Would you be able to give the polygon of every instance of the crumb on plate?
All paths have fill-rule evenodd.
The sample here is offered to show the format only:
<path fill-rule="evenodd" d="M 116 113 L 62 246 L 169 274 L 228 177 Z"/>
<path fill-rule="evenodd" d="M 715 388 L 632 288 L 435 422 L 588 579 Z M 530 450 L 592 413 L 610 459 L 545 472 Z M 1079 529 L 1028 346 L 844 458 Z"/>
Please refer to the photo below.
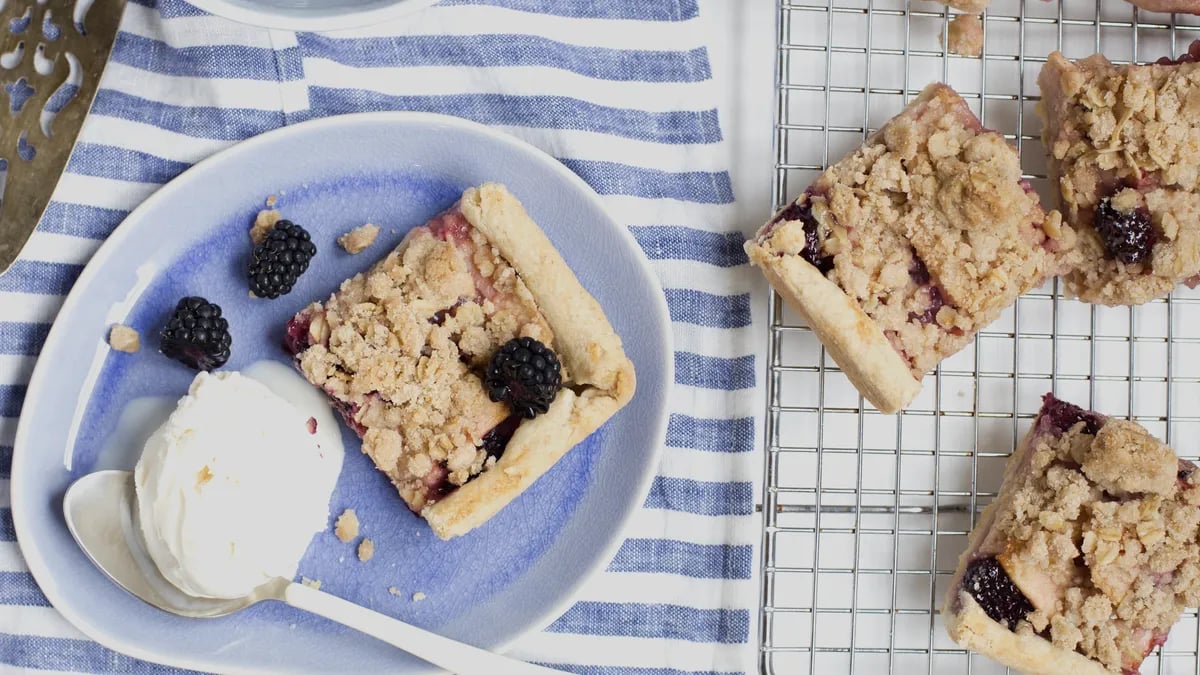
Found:
<path fill-rule="evenodd" d="M 334 533 L 341 542 L 348 543 L 357 537 L 359 533 L 359 523 L 354 509 L 345 509 L 335 522 Z"/>
<path fill-rule="evenodd" d="M 249 235 L 253 244 L 256 245 L 262 242 L 273 227 L 282 217 L 279 211 L 270 208 L 262 210 L 258 213 L 252 226 L 249 231 Z"/>
<path fill-rule="evenodd" d="M 374 243 L 381 229 L 376 225 L 368 223 L 353 229 L 337 238 L 337 242 L 347 253 L 356 254 L 366 249 Z"/>
<path fill-rule="evenodd" d="M 139 351 L 140 347 L 140 337 L 138 332 L 133 328 L 120 324 L 114 324 L 110 330 L 108 341 L 111 347 L 118 351 L 129 353 L 135 353 Z"/>
<path fill-rule="evenodd" d="M 322 582 L 318 580 L 314 580 L 307 577 L 301 576 L 301 582 L 302 584 L 315 590 L 319 590 L 321 588 Z"/>
<path fill-rule="evenodd" d="M 418 591 L 412 595 L 412 602 L 418 602 L 422 601 L 426 599 L 426 594 Z"/>
<path fill-rule="evenodd" d="M 367 562 L 374 556 L 375 548 L 373 541 L 368 538 L 364 538 L 360 543 L 357 549 L 357 553 L 358 559 L 362 562 Z"/>
<path fill-rule="evenodd" d="M 399 589 L 394 586 L 389 586 L 388 591 L 390 594 L 398 596 L 402 595 L 402 593 Z"/>

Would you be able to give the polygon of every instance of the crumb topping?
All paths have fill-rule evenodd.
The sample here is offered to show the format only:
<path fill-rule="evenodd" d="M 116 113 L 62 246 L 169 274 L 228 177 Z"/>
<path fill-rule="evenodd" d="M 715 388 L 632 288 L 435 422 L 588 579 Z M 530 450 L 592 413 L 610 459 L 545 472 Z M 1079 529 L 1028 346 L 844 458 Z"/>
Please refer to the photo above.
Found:
<path fill-rule="evenodd" d="M 140 349 L 140 335 L 135 329 L 121 324 L 114 324 L 110 330 L 108 341 L 110 346 L 115 350 L 127 353 L 137 353 Z"/>
<path fill-rule="evenodd" d="M 508 417 L 508 407 L 490 400 L 479 378 L 496 348 L 515 337 L 529 336 L 549 344 L 554 336 L 527 287 L 507 260 L 455 209 L 411 232 L 398 248 L 370 270 L 346 281 L 327 303 L 311 305 L 292 322 L 308 328 L 296 341 L 308 346 L 298 351 L 297 362 L 309 381 L 323 388 L 338 404 L 342 414 L 363 439 L 363 449 L 389 477 L 411 509 L 420 511 L 496 462 L 482 447 L 484 436 Z"/>
<path fill-rule="evenodd" d="M 886 334 L 918 378 L 951 353 L 957 352 L 1019 295 L 1059 269 L 1056 251 L 1071 247 L 1073 234 L 1056 213 L 1043 214 L 1036 196 L 1022 180 L 1018 156 L 999 133 L 983 129 L 964 101 L 945 85 L 934 85 L 852 154 L 830 167 L 799 200 L 819 225 L 816 236 L 821 255 L 833 257 L 827 277 L 839 285 Z M 802 219 L 789 219 L 790 207 L 764 228 L 759 241 L 778 255 L 801 255 L 809 244 Z"/>
<path fill-rule="evenodd" d="M 1167 295 L 1175 286 L 1200 272 L 1200 123 L 1200 63 L 1115 66 L 1100 54 L 1073 63 L 1057 52 L 1052 54 L 1038 79 L 1043 98 L 1039 110 L 1044 120 L 1043 141 L 1050 155 L 1051 176 L 1058 184 L 1065 219 L 1079 230 L 1079 260 L 1076 269 L 1065 278 L 1068 290 L 1082 299 L 1107 304 L 1136 304 Z M 1098 204 L 1109 197 L 1118 211 L 1149 210 L 1157 241 L 1146 260 L 1130 265 L 1105 254 L 1105 244 L 1092 226 Z"/>
<path fill-rule="evenodd" d="M 341 542 L 348 543 L 358 536 L 360 525 L 356 513 L 353 509 L 345 509 L 335 522 L 334 533 Z"/>
<path fill-rule="evenodd" d="M 970 14 L 959 14 L 950 22 L 943 38 L 943 44 L 949 52 L 963 56 L 978 57 L 982 55 L 984 44 L 984 38 L 983 23 L 978 15 Z"/>
<path fill-rule="evenodd" d="M 367 223 L 353 229 L 338 237 L 337 242 L 347 253 L 356 254 L 361 252 L 373 244 L 378 236 L 380 229 L 377 225 Z"/>
<path fill-rule="evenodd" d="M 1162 641 L 1185 607 L 1200 603 L 1200 487 L 1189 477 L 1193 467 L 1135 423 L 1109 419 L 1093 437 L 1082 420 L 1060 435 L 1043 429 L 1031 432 L 1028 468 L 1012 473 L 999 498 L 1004 501 L 988 540 L 999 542 L 1003 550 L 995 554 L 1036 609 L 1027 619 L 1032 630 L 1049 638 L 1057 647 L 1080 652 L 1114 671 L 1135 670 L 1152 647 Z"/>

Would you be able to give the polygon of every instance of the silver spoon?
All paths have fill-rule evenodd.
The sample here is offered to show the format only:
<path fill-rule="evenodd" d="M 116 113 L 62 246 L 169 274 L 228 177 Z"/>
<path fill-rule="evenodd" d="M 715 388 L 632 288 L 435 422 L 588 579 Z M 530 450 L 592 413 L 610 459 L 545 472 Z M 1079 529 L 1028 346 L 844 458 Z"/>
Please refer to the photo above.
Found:
<path fill-rule="evenodd" d="M 72 535 L 91 561 L 125 590 L 154 607 L 183 617 L 208 618 L 224 616 L 266 600 L 275 600 L 332 620 L 386 642 L 430 663 L 462 675 L 505 673 L 516 675 L 543 675 L 559 671 L 515 660 L 426 631 L 337 597 L 283 578 L 267 581 L 245 597 L 232 599 L 197 598 L 183 593 L 162 576 L 145 549 L 137 519 L 137 500 L 132 472 L 109 470 L 88 474 L 71 485 L 64 498 L 64 509 L 67 525 Z"/>

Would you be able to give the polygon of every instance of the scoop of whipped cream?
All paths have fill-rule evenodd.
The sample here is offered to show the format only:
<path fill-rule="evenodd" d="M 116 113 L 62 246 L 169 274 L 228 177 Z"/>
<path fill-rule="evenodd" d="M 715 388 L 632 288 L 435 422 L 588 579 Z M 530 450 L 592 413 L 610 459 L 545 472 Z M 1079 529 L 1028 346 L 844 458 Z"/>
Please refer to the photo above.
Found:
<path fill-rule="evenodd" d="M 337 480 L 341 461 L 322 452 L 315 434 L 315 424 L 261 383 L 232 371 L 215 374 L 200 372 L 168 420 L 148 440 L 134 472 L 140 522 L 147 550 L 166 579 L 183 591 L 194 596 L 225 598 L 241 597 L 274 577 L 292 578 L 314 534 L 327 528 L 330 497 Z"/>

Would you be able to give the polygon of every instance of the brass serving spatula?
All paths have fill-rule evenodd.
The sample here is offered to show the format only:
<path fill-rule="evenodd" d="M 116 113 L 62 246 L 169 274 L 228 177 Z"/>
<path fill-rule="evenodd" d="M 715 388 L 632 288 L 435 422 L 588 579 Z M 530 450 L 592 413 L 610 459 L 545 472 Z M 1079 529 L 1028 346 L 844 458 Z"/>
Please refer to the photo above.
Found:
<path fill-rule="evenodd" d="M 105 66 L 114 43 L 126 0 L 0 0 L 0 81 L 5 95 L 0 97 L 9 114 L 0 111 L 0 274 L 11 266 L 36 227 L 65 168 L 97 90 Z"/>

